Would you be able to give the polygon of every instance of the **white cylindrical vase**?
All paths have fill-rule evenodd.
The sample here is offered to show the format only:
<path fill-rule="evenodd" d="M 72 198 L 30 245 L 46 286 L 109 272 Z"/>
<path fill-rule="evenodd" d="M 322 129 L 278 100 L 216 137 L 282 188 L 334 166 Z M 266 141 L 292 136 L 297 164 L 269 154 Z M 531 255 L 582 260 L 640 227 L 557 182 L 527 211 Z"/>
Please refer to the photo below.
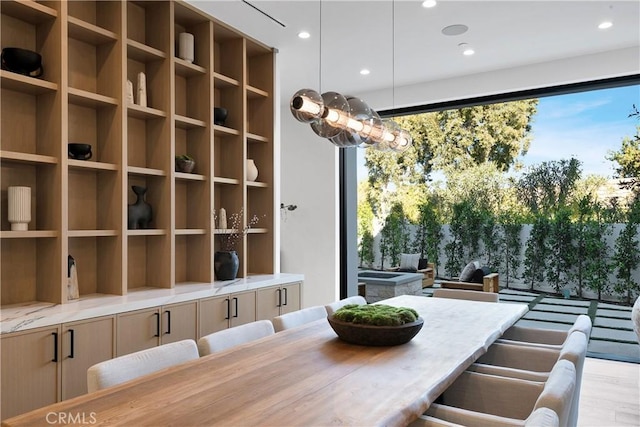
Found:
<path fill-rule="evenodd" d="M 8 220 L 11 224 L 11 231 L 28 231 L 28 224 L 31 220 L 31 188 L 23 186 L 10 186 L 8 189 Z"/>
<path fill-rule="evenodd" d="M 256 180 L 258 176 L 258 170 L 253 159 L 247 159 L 246 162 L 246 180 L 252 182 Z"/>
<path fill-rule="evenodd" d="M 179 34 L 178 51 L 178 57 L 189 62 L 193 62 L 195 58 L 194 51 L 194 35 L 189 33 L 184 32 Z"/>

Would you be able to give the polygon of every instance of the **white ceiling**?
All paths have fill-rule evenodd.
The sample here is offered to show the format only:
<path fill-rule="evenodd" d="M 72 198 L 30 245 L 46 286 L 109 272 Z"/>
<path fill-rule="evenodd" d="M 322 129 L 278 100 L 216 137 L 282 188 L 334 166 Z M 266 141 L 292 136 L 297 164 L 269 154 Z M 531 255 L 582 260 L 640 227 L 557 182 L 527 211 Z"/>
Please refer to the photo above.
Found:
<path fill-rule="evenodd" d="M 304 87 L 355 95 L 380 89 L 420 83 L 625 48 L 636 47 L 640 50 L 640 1 L 556 1 L 533 1 L 521 0 L 499 1 L 466 1 L 440 0 L 435 8 L 425 9 L 417 0 L 343 1 L 334 0 L 282 1 L 250 0 L 251 4 L 283 23 L 283 27 L 240 0 L 190 0 L 195 6 L 279 51 L 280 86 L 282 99 L 287 99 L 297 90 Z M 462 23 L 470 28 L 464 35 L 444 36 L 441 31 L 444 26 Z M 470 44 L 476 51 L 474 56 L 464 57 L 458 45 L 463 42 Z M 613 21 L 613 27 L 600 31 L 596 26 L 604 20 Z M 304 41 L 296 36 L 302 30 L 310 31 L 312 37 Z M 358 72 L 363 68 L 371 69 L 370 76 L 361 76 Z"/>

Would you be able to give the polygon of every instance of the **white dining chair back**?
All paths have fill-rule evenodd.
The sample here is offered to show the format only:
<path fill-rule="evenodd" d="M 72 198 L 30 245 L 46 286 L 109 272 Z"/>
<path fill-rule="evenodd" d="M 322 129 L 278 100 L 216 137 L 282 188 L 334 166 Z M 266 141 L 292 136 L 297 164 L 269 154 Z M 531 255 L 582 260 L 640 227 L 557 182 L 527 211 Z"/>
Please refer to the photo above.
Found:
<path fill-rule="evenodd" d="M 524 427 L 560 427 L 558 416 L 554 411 L 548 408 L 537 408 L 521 425 Z M 409 424 L 408 427 L 463 427 L 462 424 L 454 423 L 427 415 L 422 415 L 416 420 Z M 463 426 L 485 427 L 513 427 L 515 425 L 512 419 L 505 424 L 499 424 L 495 417 L 485 421 L 480 417 L 475 417 L 469 414 L 468 421 L 469 423 Z"/>
<path fill-rule="evenodd" d="M 548 379 L 540 396 L 536 402 L 535 408 L 544 407 L 552 409 L 558 416 L 560 425 L 565 426 L 569 425 L 569 419 L 576 387 L 576 371 L 573 363 L 567 360 L 560 360 L 554 367 L 550 374 Z"/>
<path fill-rule="evenodd" d="M 325 305 L 325 310 L 326 308 L 327 315 L 332 315 L 334 312 L 343 307 L 350 304 L 364 305 L 368 304 L 365 298 L 361 296 L 353 296 L 351 297 L 345 298 L 335 302 Z"/>
<path fill-rule="evenodd" d="M 270 320 L 260 320 L 216 332 L 200 338 L 197 343 L 199 353 L 201 357 L 207 355 L 271 335 L 275 333 L 273 325 Z"/>
<path fill-rule="evenodd" d="M 567 426 L 575 427 L 577 424 L 582 375 L 588 346 L 588 342 L 585 335 L 577 329 L 567 339 L 560 350 L 555 350 L 541 347 L 521 346 L 509 344 L 495 344 L 489 347 L 488 351 L 470 366 L 469 370 L 474 372 L 533 381 L 547 381 L 551 371 L 559 360 L 567 360 L 573 364 L 576 371 L 576 387 Z"/>
<path fill-rule="evenodd" d="M 115 385 L 177 365 L 200 358 L 195 340 L 184 340 L 136 352 L 105 361 L 91 366 L 87 372 L 87 378 L 88 392 L 92 392 Z"/>
<path fill-rule="evenodd" d="M 469 290 L 451 289 L 446 289 L 438 288 L 433 290 L 433 297 L 440 298 L 445 298 L 458 299 L 478 301 L 491 302 L 499 302 L 499 293 L 482 292 Z"/>
<path fill-rule="evenodd" d="M 524 327 L 516 325 L 506 330 L 504 334 L 496 342 L 522 345 L 526 345 L 556 349 L 560 349 L 573 331 L 581 331 L 589 339 L 592 328 L 592 322 L 588 315 L 579 315 L 574 323 L 569 330 L 565 331 L 538 328 Z"/>
<path fill-rule="evenodd" d="M 278 332 L 303 325 L 307 323 L 322 319 L 327 317 L 327 312 L 324 306 L 315 306 L 303 309 L 278 316 L 273 319 L 273 325 L 276 332 Z"/>
<path fill-rule="evenodd" d="M 560 360 L 554 366 L 546 382 L 537 382 L 464 371 L 456 380 L 441 396 L 441 403 L 433 403 L 424 415 L 467 426 L 490 426 L 523 425 L 535 411 L 541 408 L 549 408 L 558 415 L 559 426 L 567 426 L 573 398 L 576 382 L 574 365 L 567 360 Z"/>
<path fill-rule="evenodd" d="M 640 342 L 640 295 L 636 300 L 633 306 L 632 310 L 632 314 L 633 328 L 637 336 L 639 344 Z"/>

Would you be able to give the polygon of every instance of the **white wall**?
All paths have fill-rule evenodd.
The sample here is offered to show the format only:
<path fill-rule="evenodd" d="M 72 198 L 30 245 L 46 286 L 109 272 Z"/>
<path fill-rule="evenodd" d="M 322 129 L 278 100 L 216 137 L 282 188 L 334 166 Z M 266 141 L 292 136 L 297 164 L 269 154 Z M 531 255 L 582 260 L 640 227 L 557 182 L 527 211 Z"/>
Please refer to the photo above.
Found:
<path fill-rule="evenodd" d="M 281 222 L 281 271 L 305 274 L 305 289 L 302 302 L 306 306 L 324 304 L 337 298 L 338 276 L 338 254 L 337 250 L 339 225 L 337 221 L 337 160 L 336 149 L 327 141 L 316 136 L 307 125 L 297 122 L 289 112 L 288 99 L 281 99 L 281 200 L 286 204 L 297 204 L 299 209 L 288 214 L 287 222 Z M 375 109 L 416 105 L 572 83 L 640 73 L 640 52 L 635 48 L 630 48 L 509 69 L 419 84 L 395 89 L 395 99 L 392 106 L 391 90 L 379 91 L 360 95 Z M 288 79 L 287 70 L 281 69 L 280 80 Z"/>
<path fill-rule="evenodd" d="M 337 150 L 330 142 L 315 135 L 308 124 L 301 123 L 295 120 L 289 111 L 288 100 L 283 99 L 281 113 L 281 203 L 297 205 L 297 209 L 281 213 L 280 232 L 281 230 L 280 245 L 281 271 L 287 273 L 301 273 L 305 275 L 303 298 L 303 306 L 323 305 L 336 300 L 338 295 L 338 257 L 339 225 L 337 220 L 338 206 L 337 202 L 338 189 Z M 282 73 L 281 78 L 286 78 L 286 73 Z"/>

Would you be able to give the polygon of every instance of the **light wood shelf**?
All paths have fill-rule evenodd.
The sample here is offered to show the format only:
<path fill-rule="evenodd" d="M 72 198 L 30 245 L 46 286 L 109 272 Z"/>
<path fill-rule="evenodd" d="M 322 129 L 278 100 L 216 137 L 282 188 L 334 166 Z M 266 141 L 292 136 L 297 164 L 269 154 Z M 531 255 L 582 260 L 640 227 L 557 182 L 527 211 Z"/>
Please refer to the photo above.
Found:
<path fill-rule="evenodd" d="M 53 238 L 58 237 L 58 232 L 54 230 L 39 230 L 17 231 L 4 230 L 0 232 L 0 238 L 5 239 L 13 239 L 36 238 Z"/>
<path fill-rule="evenodd" d="M 68 33 L 70 37 L 97 45 L 107 43 L 118 41 L 118 35 L 114 32 L 105 29 L 72 16 L 68 16 Z"/>
<path fill-rule="evenodd" d="M 183 283 L 210 283 L 214 281 L 213 254 L 221 248 L 220 236 L 235 230 L 216 230 L 212 213 L 225 208 L 229 216 L 243 212 L 243 222 L 256 213 L 261 217 L 259 227 L 242 236 L 236 248 L 241 261 L 238 277 L 246 277 L 250 272 L 270 274 L 275 271 L 274 152 L 274 50 L 216 20 L 185 1 L 81 1 L 65 2 L 1 0 L 2 46 L 16 46 L 38 52 L 43 57 L 44 73 L 39 79 L 0 69 L 3 123 L 16 124 L 0 128 L 1 193 L 13 184 L 32 187 L 32 220 L 27 231 L 10 231 L 6 209 L 0 212 L 0 298 L 3 304 L 18 304 L 33 301 L 67 304 L 67 256 L 72 255 L 79 264 L 80 298 L 90 298 L 94 295 L 121 295 L 147 288 L 170 288 Z M 152 206 L 151 229 L 128 230 L 127 206 L 136 203 L 133 185 L 146 186 L 145 201 Z M 148 107 L 128 103 L 126 93 L 127 79 L 137 88 L 138 73 L 146 73 Z M 177 57 L 177 38 L 182 31 L 195 35 L 195 58 L 192 63 Z M 86 143 L 92 146 L 92 157 L 86 161 L 67 158 L 67 143 Z M 194 173 L 175 172 L 175 157 L 185 153 L 196 160 Z M 245 181 L 246 159 L 254 159 L 259 169 L 259 182 Z M 213 124 L 214 107 L 227 108 L 228 116 L 224 126 Z"/>
<path fill-rule="evenodd" d="M 25 153 L 10 151 L 0 150 L 0 160 L 3 162 L 7 161 L 11 162 L 32 164 L 36 164 L 54 165 L 58 163 L 57 157 L 34 154 Z"/>
<path fill-rule="evenodd" d="M 13 0 L 2 0 L 2 13 L 32 24 L 38 24 L 55 19 L 58 15 L 56 10 L 35 1 Z"/>
<path fill-rule="evenodd" d="M 70 103 L 92 108 L 111 107 L 118 105 L 118 100 L 115 98 L 106 96 L 75 88 L 69 87 L 68 89 L 69 101 Z"/>
<path fill-rule="evenodd" d="M 37 95 L 54 92 L 58 90 L 58 85 L 52 82 L 18 74 L 5 70 L 0 70 L 0 79 L 2 88 L 25 93 L 32 95 Z"/>

